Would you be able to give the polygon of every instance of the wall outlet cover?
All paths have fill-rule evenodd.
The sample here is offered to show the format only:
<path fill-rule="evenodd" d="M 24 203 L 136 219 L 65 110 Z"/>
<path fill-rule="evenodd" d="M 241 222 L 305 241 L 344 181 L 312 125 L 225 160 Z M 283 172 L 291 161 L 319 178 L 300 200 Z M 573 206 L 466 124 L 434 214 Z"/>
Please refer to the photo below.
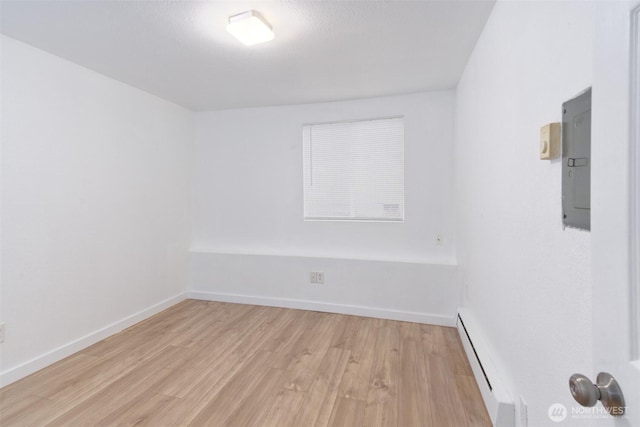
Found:
<path fill-rule="evenodd" d="M 324 273 L 322 272 L 310 272 L 310 283 L 313 284 L 324 284 Z"/>

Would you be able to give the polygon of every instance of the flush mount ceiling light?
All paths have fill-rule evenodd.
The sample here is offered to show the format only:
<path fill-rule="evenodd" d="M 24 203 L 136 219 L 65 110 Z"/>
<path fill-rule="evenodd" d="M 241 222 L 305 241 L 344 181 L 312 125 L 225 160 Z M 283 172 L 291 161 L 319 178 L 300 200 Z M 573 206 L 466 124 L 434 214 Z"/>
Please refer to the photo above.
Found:
<path fill-rule="evenodd" d="M 249 10 L 229 17 L 229 22 L 227 27 L 227 31 L 237 38 L 244 44 L 249 46 L 272 40 L 274 36 L 271 25 L 255 10 Z"/>

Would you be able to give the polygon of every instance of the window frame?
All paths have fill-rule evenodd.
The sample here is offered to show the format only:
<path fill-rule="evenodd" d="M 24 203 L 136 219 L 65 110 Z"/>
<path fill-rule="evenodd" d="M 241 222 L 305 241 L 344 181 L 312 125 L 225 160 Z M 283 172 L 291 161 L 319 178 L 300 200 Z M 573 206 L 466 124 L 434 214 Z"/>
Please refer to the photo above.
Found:
<path fill-rule="evenodd" d="M 406 136 L 405 115 L 399 113 L 398 115 L 382 116 L 352 119 L 316 122 L 302 122 L 301 129 L 303 143 L 302 156 L 302 172 L 303 176 L 302 185 L 303 198 L 302 209 L 303 222 L 355 222 L 372 223 L 376 222 L 381 223 L 404 223 L 406 220 L 406 173 L 405 169 L 406 151 Z M 305 215 L 306 205 L 306 187 L 304 174 L 307 168 L 307 160 L 305 156 L 305 128 L 309 126 L 339 124 L 365 122 L 384 120 L 392 120 L 395 119 L 402 119 L 402 151 L 401 155 L 402 173 L 402 201 L 400 214 L 401 218 L 365 217 L 308 217 Z"/>

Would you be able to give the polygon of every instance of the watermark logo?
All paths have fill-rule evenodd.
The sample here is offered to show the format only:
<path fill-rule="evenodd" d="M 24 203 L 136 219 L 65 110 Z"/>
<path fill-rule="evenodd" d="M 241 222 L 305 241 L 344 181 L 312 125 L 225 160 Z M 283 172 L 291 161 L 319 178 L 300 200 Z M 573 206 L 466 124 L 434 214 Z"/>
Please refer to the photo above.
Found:
<path fill-rule="evenodd" d="M 566 406 L 560 403 L 553 403 L 548 409 L 547 413 L 550 420 L 554 422 L 559 423 L 570 417 L 572 419 L 609 419 L 615 416 L 618 417 L 624 417 L 626 412 L 626 407 L 612 408 L 606 408 L 600 405 L 592 407 L 572 406 L 569 412 Z"/>
<path fill-rule="evenodd" d="M 548 411 L 548 415 L 550 419 L 554 422 L 558 423 L 564 421 L 568 415 L 568 411 L 564 405 L 560 403 L 554 403 L 549 407 Z"/>

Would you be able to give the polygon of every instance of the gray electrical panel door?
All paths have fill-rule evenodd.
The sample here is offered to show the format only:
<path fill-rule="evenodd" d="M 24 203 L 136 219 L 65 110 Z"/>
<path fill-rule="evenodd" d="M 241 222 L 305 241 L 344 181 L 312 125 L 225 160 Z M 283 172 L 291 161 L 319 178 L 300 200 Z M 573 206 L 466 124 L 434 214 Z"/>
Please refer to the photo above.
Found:
<path fill-rule="evenodd" d="M 577 97 L 568 101 L 563 104 L 562 135 L 562 199 L 563 223 L 567 226 L 586 230 L 590 230 L 590 183 L 591 157 L 591 87 Z"/>

